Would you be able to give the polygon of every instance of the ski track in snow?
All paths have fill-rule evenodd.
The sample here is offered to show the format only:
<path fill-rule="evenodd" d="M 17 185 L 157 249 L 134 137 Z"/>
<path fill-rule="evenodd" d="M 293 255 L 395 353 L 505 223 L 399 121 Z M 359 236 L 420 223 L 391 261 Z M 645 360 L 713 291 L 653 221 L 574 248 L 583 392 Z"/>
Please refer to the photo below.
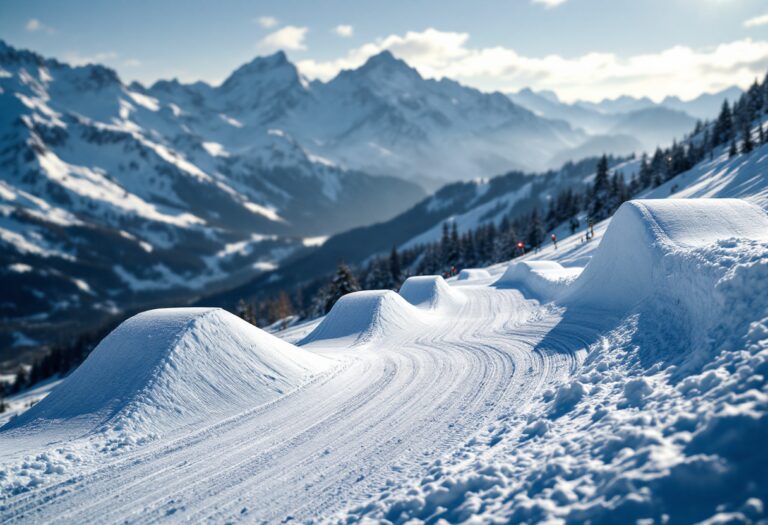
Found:
<path fill-rule="evenodd" d="M 763 290 L 768 274 L 768 216 L 752 204 L 727 200 L 632 201 L 621 206 L 608 227 L 598 226 L 602 242 L 581 244 L 575 238 L 562 244 L 558 262 L 515 261 L 508 271 L 493 266 L 485 277 L 445 283 L 441 277 L 414 277 L 403 285 L 401 297 L 391 292 L 361 292 L 344 297 L 326 319 L 292 327 L 285 335 L 290 340 L 307 339 L 305 350 L 327 357 L 310 378 L 288 382 L 287 392 L 235 415 L 208 413 L 205 427 L 164 427 L 160 420 L 145 428 L 158 436 L 125 435 L 96 432 L 67 443 L 61 431 L 39 432 L 35 424 L 73 388 L 57 390 L 28 412 L 27 423 L 0 435 L 0 522 L 112 523 L 191 522 L 449 522 L 673 522 L 759 522 L 768 497 L 764 441 L 768 433 L 768 301 Z M 233 359 L 246 350 L 259 357 L 282 343 L 227 313 L 202 313 L 225 324 L 239 343 L 228 348 L 217 338 L 218 352 Z M 168 347 L 193 351 L 184 362 L 198 363 L 215 344 Z M 200 323 L 188 336 L 221 338 L 219 326 Z M 156 336 L 157 329 L 137 322 L 140 336 Z M 107 343 L 88 358 L 98 360 L 110 356 Z M 85 390 L 105 380 L 83 374 Z M 583 272 L 566 265 L 591 256 Z M 176 410 L 191 412 L 198 402 L 177 403 Z M 169 316 L 167 310 L 147 313 L 150 320 Z M 353 339 L 349 326 L 372 337 Z M 123 352 L 132 348 L 117 344 L 111 350 Z M 507 287 L 513 283 L 534 295 Z"/>
<path fill-rule="evenodd" d="M 425 475 L 429 466 L 447 452 L 457 450 L 480 431 L 494 426 L 501 417 L 520 412 L 544 389 L 567 378 L 584 359 L 586 347 L 594 332 L 583 322 L 563 326 L 557 310 L 544 308 L 513 290 L 496 290 L 485 283 L 460 286 L 469 299 L 454 316 L 437 317 L 426 332 L 403 334 L 382 344 L 327 353 L 339 359 L 340 365 L 286 396 L 217 424 L 174 439 L 162 439 L 116 456 L 96 459 L 77 474 L 6 499 L 2 508 L 3 522 L 46 521 L 80 523 L 99 515 L 100 522 L 151 522 L 159 519 L 276 521 L 292 518 L 302 522 L 331 517 L 342 508 L 362 502 L 384 489 L 397 487 Z M 536 347 L 546 335 L 547 348 Z"/>

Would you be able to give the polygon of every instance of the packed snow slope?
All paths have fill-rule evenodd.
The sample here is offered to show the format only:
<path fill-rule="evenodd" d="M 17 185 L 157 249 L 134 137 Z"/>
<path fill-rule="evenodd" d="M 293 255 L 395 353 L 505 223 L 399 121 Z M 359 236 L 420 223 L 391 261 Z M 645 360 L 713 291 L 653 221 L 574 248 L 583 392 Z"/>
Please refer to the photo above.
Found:
<path fill-rule="evenodd" d="M 48 396 L 29 410 L 9 423 L 4 429 L 15 434 L 48 433 L 59 435 L 63 432 L 74 435 L 93 432 L 122 434 L 134 439 L 165 432 L 176 427 L 213 420 L 274 399 L 297 388 L 311 375 L 323 370 L 329 364 L 325 359 L 297 348 L 221 309 L 181 308 L 153 310 L 132 317 L 108 335 L 79 368 Z"/>
<path fill-rule="evenodd" d="M 340 298 L 316 329 L 305 338 L 301 344 L 319 343 L 328 344 L 328 340 L 335 340 L 336 344 L 351 346 L 368 343 L 385 338 L 393 333 L 402 332 L 419 328 L 421 321 L 420 312 L 401 298 L 397 293 L 389 290 L 371 290 L 351 293 Z"/>
<path fill-rule="evenodd" d="M 498 287 L 516 288 L 525 292 L 530 293 L 543 300 L 550 300 L 561 294 L 581 273 L 582 269 L 578 267 L 572 268 L 565 268 L 556 261 L 537 261 L 531 260 L 511 263 L 494 285 Z"/>
<path fill-rule="evenodd" d="M 336 363 L 297 388 L 224 419 L 206 416 L 207 401 L 198 405 L 203 414 L 196 424 L 113 447 L 108 437 L 96 432 L 75 438 L 51 428 L 42 433 L 28 422 L 0 432 L 0 495 L 4 520 L 70 523 L 166 522 L 497 523 L 725 523 L 764 523 L 768 498 L 768 299 L 768 244 L 763 211 L 737 200 L 693 202 L 642 201 L 626 203 L 613 220 L 596 226 L 597 239 L 584 243 L 577 236 L 514 263 L 529 262 L 521 274 L 543 279 L 571 270 L 552 298 L 497 283 L 505 267 L 489 267 L 490 276 L 471 280 L 414 279 L 400 294 L 382 291 L 344 296 L 324 320 L 290 328 L 286 339 L 311 331 L 302 350 Z M 464 296 L 456 308 L 432 309 L 433 297 L 449 291 Z M 197 354 L 217 347 L 211 340 L 189 343 Z M 630 263 L 654 268 L 618 278 Z M 232 370 L 222 388 L 240 381 L 240 373 Z M 570 294 L 581 290 L 590 300 L 573 301 Z M 545 256 L 559 264 L 535 265 Z M 646 286 L 635 289 L 631 277 Z"/>
<path fill-rule="evenodd" d="M 491 274 L 486 270 L 481 268 L 479 269 L 475 268 L 473 269 L 462 269 L 459 274 L 457 278 L 459 280 L 473 280 L 489 278 Z"/>
<path fill-rule="evenodd" d="M 568 262 L 575 252 L 592 257 L 580 275 L 554 261 L 522 261 L 512 263 L 500 282 L 519 284 L 528 296 L 550 302 L 565 324 L 589 320 L 603 325 L 598 337 L 589 345 L 587 359 L 566 382 L 545 392 L 536 406 L 512 414 L 499 426 L 488 427 L 482 446 L 469 446 L 446 461 L 436 462 L 428 475 L 401 490 L 379 496 L 343 514 L 346 521 L 371 519 L 397 523 L 445 521 L 604 523 L 648 520 L 655 523 L 732 522 L 739 523 L 764 522 L 768 490 L 768 457 L 762 444 L 768 437 L 768 302 L 764 289 L 768 271 L 768 218 L 763 210 L 737 199 L 633 201 L 626 203 L 608 224 L 600 244 L 570 239 L 561 245 L 571 254 L 562 258 L 552 247 L 541 254 Z"/>
<path fill-rule="evenodd" d="M 625 309 L 653 294 L 657 294 L 674 289 L 688 275 L 698 273 L 699 260 L 691 254 L 698 248 L 703 248 L 719 241 L 741 238 L 768 242 L 768 217 L 762 209 L 739 199 L 662 199 L 658 200 L 637 200 L 624 203 L 614 215 L 596 253 L 579 277 L 561 298 L 565 303 L 586 303 L 609 310 Z"/>
<path fill-rule="evenodd" d="M 415 276 L 407 279 L 403 284 L 399 292 L 404 299 L 411 304 L 417 307 L 428 310 L 436 310 L 457 309 L 465 299 L 462 293 L 450 287 L 443 278 L 442 276 Z"/>

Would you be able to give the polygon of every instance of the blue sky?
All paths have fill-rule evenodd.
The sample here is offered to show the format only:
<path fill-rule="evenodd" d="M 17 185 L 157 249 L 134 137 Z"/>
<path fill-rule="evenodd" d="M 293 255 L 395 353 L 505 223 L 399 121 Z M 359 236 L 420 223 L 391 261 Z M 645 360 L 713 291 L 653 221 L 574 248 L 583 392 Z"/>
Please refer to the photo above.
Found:
<path fill-rule="evenodd" d="M 329 79 L 342 68 L 357 67 L 369 56 L 387 48 L 416 67 L 426 77 L 448 76 L 481 89 L 509 91 L 528 86 L 553 90 L 566 99 L 597 99 L 627 94 L 660 98 L 671 93 L 687 98 L 734 84 L 746 85 L 768 69 L 768 3 L 764 0 L 491 0 L 460 1 L 450 0 L 376 1 L 280 1 L 206 0 L 176 1 L 116 0 L 108 2 L 33 0 L 18 1 L 0 0 L 0 37 L 12 45 L 27 48 L 74 63 L 101 62 L 117 69 L 123 79 L 150 83 L 162 77 L 221 82 L 234 68 L 256 56 L 282 48 L 309 78 Z"/>

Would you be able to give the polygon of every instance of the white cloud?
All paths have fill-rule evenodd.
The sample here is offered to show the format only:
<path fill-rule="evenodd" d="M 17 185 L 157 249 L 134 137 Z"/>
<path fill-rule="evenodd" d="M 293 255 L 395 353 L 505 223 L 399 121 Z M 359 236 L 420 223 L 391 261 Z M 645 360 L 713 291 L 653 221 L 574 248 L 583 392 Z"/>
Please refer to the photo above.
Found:
<path fill-rule="evenodd" d="M 123 65 L 129 67 L 137 67 L 142 65 L 142 63 L 139 59 L 133 58 L 129 58 L 123 61 Z"/>
<path fill-rule="evenodd" d="M 261 40 L 258 45 L 260 49 L 271 51 L 280 50 L 305 50 L 306 48 L 304 41 L 308 28 L 306 27 L 286 26 L 268 35 Z"/>
<path fill-rule="evenodd" d="M 745 21 L 744 26 L 748 28 L 761 26 L 768 25 L 768 14 L 763 14 L 765 15 L 756 16 Z"/>
<path fill-rule="evenodd" d="M 269 16 L 262 16 L 258 18 L 257 17 L 256 22 L 262 27 L 268 29 L 276 26 L 279 22 L 275 17 Z"/>
<path fill-rule="evenodd" d="M 25 25 L 25 29 L 29 32 L 40 32 L 53 33 L 54 29 L 42 23 L 39 19 L 35 18 L 30 18 Z"/>
<path fill-rule="evenodd" d="M 532 0 L 532 3 L 542 5 L 549 9 L 556 7 L 566 2 L 566 0 Z"/>
<path fill-rule="evenodd" d="M 63 60 L 68 63 L 75 66 L 80 66 L 88 64 L 104 64 L 102 63 L 113 61 L 118 58 L 118 54 L 112 51 L 107 52 L 101 52 L 90 55 L 85 55 L 75 52 L 68 52 L 63 55 Z"/>
<path fill-rule="evenodd" d="M 342 24 L 335 27 L 334 30 L 335 33 L 340 36 L 346 38 L 352 37 L 354 33 L 354 28 L 350 25 L 346 25 Z"/>
<path fill-rule="evenodd" d="M 302 60 L 297 64 L 302 73 L 311 78 L 330 79 L 342 69 L 358 67 L 370 57 L 386 49 L 418 69 L 423 76 L 434 78 L 449 77 L 485 90 L 513 91 L 525 87 L 554 90 L 566 100 L 597 100 L 625 94 L 659 99 L 671 94 L 689 99 L 703 92 L 715 91 L 736 84 L 747 87 L 756 77 L 762 77 L 768 64 L 768 41 L 741 40 L 701 49 L 679 46 L 656 52 L 625 57 L 606 52 L 593 52 L 570 58 L 555 54 L 535 57 L 522 55 L 510 48 L 500 47 L 474 48 L 469 43 L 469 34 L 439 31 L 431 28 L 421 32 L 408 32 L 404 35 L 390 35 L 349 51 L 345 56 L 329 61 Z"/>

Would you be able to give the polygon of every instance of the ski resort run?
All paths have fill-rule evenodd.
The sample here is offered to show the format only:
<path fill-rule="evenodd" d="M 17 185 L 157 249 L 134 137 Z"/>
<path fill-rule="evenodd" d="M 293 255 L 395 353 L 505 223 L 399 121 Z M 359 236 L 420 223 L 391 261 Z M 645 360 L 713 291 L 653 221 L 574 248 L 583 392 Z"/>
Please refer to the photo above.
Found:
<path fill-rule="evenodd" d="M 31 409 L 2 427 L 2 516 L 9 521 L 35 520 L 77 524 L 99 515 L 99 521 L 334 522 L 565 522 L 713 522 L 763 520 L 767 498 L 768 369 L 768 217 L 762 208 L 739 199 L 651 199 L 626 202 L 610 221 L 596 226 L 596 239 L 585 244 L 578 236 L 510 263 L 466 272 L 448 281 L 438 276 L 411 277 L 399 291 L 362 291 L 344 296 L 323 319 L 287 329 L 275 337 L 223 311 L 207 309 L 154 310 L 134 316 L 105 338 L 82 366 Z"/>

